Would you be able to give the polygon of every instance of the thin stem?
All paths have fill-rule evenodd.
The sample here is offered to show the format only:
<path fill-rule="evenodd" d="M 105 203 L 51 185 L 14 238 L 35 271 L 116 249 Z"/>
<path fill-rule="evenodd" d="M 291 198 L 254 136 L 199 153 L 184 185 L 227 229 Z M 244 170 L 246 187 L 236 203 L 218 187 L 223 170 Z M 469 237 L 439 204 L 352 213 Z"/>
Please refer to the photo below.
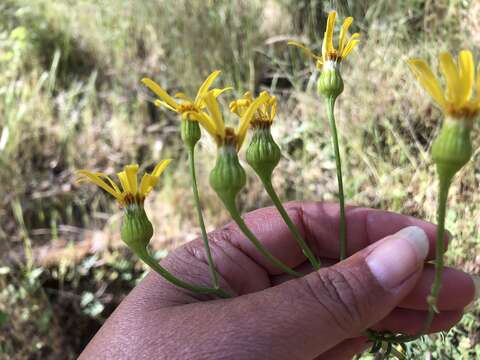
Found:
<path fill-rule="evenodd" d="M 282 203 L 273 187 L 271 179 L 259 175 L 264 187 L 271 199 L 277 209 L 288 227 L 301 248 L 303 253 L 309 260 L 315 270 L 318 270 L 320 267 L 320 262 L 313 253 L 302 236 L 298 229 L 292 221 Z"/>
<path fill-rule="evenodd" d="M 188 146 L 189 168 L 192 182 L 192 187 L 197 214 L 198 220 L 200 227 L 208 262 L 209 267 L 212 278 L 214 288 L 218 289 L 219 287 L 218 275 L 215 268 L 208 240 L 208 236 L 206 230 L 201 207 L 196 177 L 195 164 L 194 157 L 195 145 L 190 145 L 192 146 Z"/>
<path fill-rule="evenodd" d="M 428 331 L 432 323 L 434 317 L 438 310 L 436 306 L 439 293 L 441 286 L 441 279 L 444 263 L 445 241 L 444 242 L 445 234 L 445 225 L 446 209 L 448 197 L 448 194 L 451 182 L 451 177 L 444 176 L 440 176 L 439 185 L 439 191 L 437 209 L 437 223 L 436 246 L 435 269 L 434 281 L 432 286 L 430 295 L 427 299 L 429 306 L 429 310 L 426 322 L 425 322 L 422 333 Z"/>
<path fill-rule="evenodd" d="M 228 199 L 222 198 L 223 203 L 229 212 L 232 218 L 244 234 L 253 244 L 260 253 L 278 267 L 286 273 L 295 277 L 301 277 L 301 274 L 293 270 L 286 265 L 272 254 L 261 243 L 251 231 L 245 223 L 242 218 L 240 213 L 237 208 L 234 199 Z"/>
<path fill-rule="evenodd" d="M 338 187 L 339 196 L 340 214 L 339 239 L 339 244 L 340 260 L 346 259 L 346 242 L 347 228 L 345 212 L 345 206 L 344 193 L 342 171 L 341 158 L 340 154 L 337 130 L 335 121 L 334 112 L 335 98 L 331 96 L 327 100 L 327 114 L 329 121 L 331 132 L 335 156 Z"/>
<path fill-rule="evenodd" d="M 198 286 L 191 284 L 179 279 L 169 272 L 164 268 L 150 255 L 146 249 L 144 250 L 136 252 L 137 256 L 157 273 L 168 281 L 177 286 L 193 292 L 199 294 L 213 294 L 218 296 L 222 298 L 229 298 L 232 296 L 224 290 L 219 288 L 211 288 Z"/>

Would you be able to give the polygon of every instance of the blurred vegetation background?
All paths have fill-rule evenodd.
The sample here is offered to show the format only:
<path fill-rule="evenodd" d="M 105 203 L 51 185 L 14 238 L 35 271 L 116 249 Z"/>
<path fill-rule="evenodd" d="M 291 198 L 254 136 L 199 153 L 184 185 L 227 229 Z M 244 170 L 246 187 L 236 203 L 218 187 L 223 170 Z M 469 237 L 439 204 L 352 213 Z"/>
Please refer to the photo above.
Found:
<path fill-rule="evenodd" d="M 157 230 L 153 242 L 159 260 L 173 247 L 197 237 L 199 230 L 196 224 L 177 116 L 152 106 L 150 96 L 138 83 L 144 75 L 153 78 L 172 93 L 181 90 L 191 94 L 214 68 L 223 70 L 219 85 L 234 85 L 236 93 L 225 96 L 225 103 L 246 90 L 270 90 L 279 97 L 279 114 L 274 127 L 274 134 L 285 155 L 274 177 L 284 199 L 334 200 L 336 196 L 335 166 L 323 104 L 315 93 L 316 72 L 312 63 L 299 51 L 286 46 L 287 39 L 301 40 L 320 52 L 326 13 L 332 9 L 355 16 L 354 30 L 362 32 L 362 43 L 344 64 L 345 91 L 337 104 L 338 124 L 341 134 L 348 203 L 391 210 L 435 221 L 436 182 L 428 151 L 442 116 L 415 82 L 404 61 L 411 56 L 423 57 L 434 63 L 439 50 L 473 49 L 479 61 L 480 35 L 480 2 L 476 0 L 370 0 L 344 1 L 288 0 L 208 0 L 143 0 L 4 0 L 0 1 L 0 209 L 0 359 L 74 359 L 119 302 L 147 271 L 121 244 L 118 233 L 121 213 L 112 199 L 93 186 L 75 185 L 75 170 L 84 168 L 113 173 L 132 160 L 149 170 L 159 158 L 172 157 L 176 159 L 147 205 Z M 455 237 L 447 254 L 448 262 L 472 273 L 480 273 L 480 209 L 479 200 L 480 164 L 477 151 L 474 158 L 455 179 L 446 224 Z M 409 357 L 425 359 L 480 359 L 480 312 L 477 306 L 451 331 L 408 346 Z M 214 146 L 207 141 L 201 143 L 198 155 L 199 176 L 207 222 L 210 229 L 228 222 L 228 217 L 208 186 L 207 176 L 214 159 Z M 244 211 L 270 204 L 257 180 L 250 174 L 248 189 L 241 196 Z M 475 144 L 480 145 L 477 130 Z"/>

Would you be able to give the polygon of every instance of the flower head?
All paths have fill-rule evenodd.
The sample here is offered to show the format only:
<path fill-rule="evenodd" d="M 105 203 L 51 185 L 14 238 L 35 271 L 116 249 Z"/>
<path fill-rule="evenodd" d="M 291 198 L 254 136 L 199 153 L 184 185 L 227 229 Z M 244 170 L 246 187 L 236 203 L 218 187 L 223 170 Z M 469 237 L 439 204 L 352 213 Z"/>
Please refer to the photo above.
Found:
<path fill-rule="evenodd" d="M 182 93 L 177 93 L 172 97 L 154 81 L 148 78 L 143 78 L 141 82 L 157 95 L 160 99 L 155 100 L 154 104 L 159 107 L 164 107 L 170 110 L 181 114 L 184 121 L 188 119 L 193 120 L 191 116 L 188 116 L 193 112 L 198 112 L 205 108 L 205 104 L 202 99 L 207 92 L 209 92 L 209 88 L 220 73 L 220 71 L 213 71 L 207 78 L 200 87 L 194 100 Z M 232 89 L 229 87 L 222 89 L 215 89 L 211 90 L 215 97 L 219 96 L 223 92 Z"/>
<path fill-rule="evenodd" d="M 136 164 L 126 165 L 123 171 L 116 173 L 120 183 L 119 187 L 108 175 L 101 173 L 96 173 L 85 170 L 79 170 L 78 173 L 82 176 L 79 180 L 93 183 L 112 195 L 122 207 L 127 207 L 130 205 L 135 205 L 142 206 L 146 197 L 152 190 L 157 183 L 160 176 L 172 160 L 163 160 L 158 163 L 150 174 L 144 174 L 139 185 L 137 179 L 139 166 Z"/>
<path fill-rule="evenodd" d="M 257 127 L 270 127 L 276 114 L 277 102 L 276 97 L 271 95 L 267 92 L 263 91 L 259 97 L 264 97 L 265 101 L 258 108 L 256 112 L 255 112 L 251 121 L 251 126 L 256 128 Z M 248 108 L 255 100 L 250 92 L 246 92 L 241 98 L 230 103 L 230 110 L 236 114 L 241 117 L 245 113 Z"/>
<path fill-rule="evenodd" d="M 447 52 L 442 52 L 439 57 L 439 67 L 447 83 L 444 90 L 426 62 L 421 59 L 410 59 L 408 62 L 410 68 L 420 83 L 438 105 L 444 113 L 454 118 L 465 119 L 471 119 L 478 115 L 480 111 L 480 76 L 477 75 L 477 79 L 475 84 L 475 67 L 472 53 L 468 50 L 464 50 L 459 53 L 458 62 L 455 62 L 451 54 Z"/>
<path fill-rule="evenodd" d="M 202 112 L 191 113 L 192 118 L 198 121 L 203 128 L 211 135 L 219 147 L 226 145 L 233 145 L 239 151 L 244 141 L 250 124 L 258 108 L 268 100 L 266 94 L 261 95 L 255 100 L 243 111 L 237 129 L 225 126 L 225 122 L 219 105 L 214 90 L 210 90 L 203 98 L 204 101 L 208 110 L 208 113 L 202 111 Z"/>
<path fill-rule="evenodd" d="M 295 46 L 305 51 L 308 56 L 315 60 L 317 69 L 321 70 L 324 65 L 332 65 L 340 63 L 343 59 L 347 57 L 353 49 L 359 42 L 358 38 L 360 37 L 360 33 L 354 33 L 347 41 L 347 36 L 348 30 L 353 21 L 353 17 L 347 17 L 344 21 L 340 31 L 340 35 L 338 44 L 338 48 L 335 48 L 333 42 L 333 35 L 336 18 L 336 12 L 334 10 L 328 14 L 327 25 L 324 35 L 322 49 L 322 54 L 318 55 L 302 44 L 295 41 L 289 41 L 288 44 Z"/>

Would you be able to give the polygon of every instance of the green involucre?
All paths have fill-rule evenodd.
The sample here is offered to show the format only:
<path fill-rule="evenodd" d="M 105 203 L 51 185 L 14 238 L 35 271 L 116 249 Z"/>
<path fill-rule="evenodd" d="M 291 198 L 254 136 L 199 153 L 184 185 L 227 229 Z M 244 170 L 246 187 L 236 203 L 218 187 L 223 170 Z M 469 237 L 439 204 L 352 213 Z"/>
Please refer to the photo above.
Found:
<path fill-rule="evenodd" d="M 181 124 L 181 137 L 184 143 L 187 147 L 194 147 L 201 137 L 201 132 L 199 124 L 197 121 L 187 120 L 182 119 Z"/>
<path fill-rule="evenodd" d="M 246 158 L 248 163 L 260 177 L 270 179 L 275 168 L 278 164 L 281 158 L 281 150 L 272 137 L 269 126 L 264 128 L 256 128 L 246 153 Z"/>
<path fill-rule="evenodd" d="M 340 66 L 335 64 L 333 68 L 322 71 L 317 83 L 317 87 L 318 93 L 326 97 L 331 97 L 335 98 L 339 96 L 343 92 L 344 88 L 344 83 L 338 66 Z"/>
<path fill-rule="evenodd" d="M 246 173 L 239 161 L 235 146 L 220 146 L 215 166 L 210 173 L 209 180 L 210 184 L 213 189 L 223 201 L 228 200 L 235 199 L 237 195 L 246 184 Z"/>
<path fill-rule="evenodd" d="M 437 166 L 437 170 L 441 178 L 444 177 L 450 180 L 470 159 L 473 152 L 471 140 L 471 125 L 468 120 L 464 121 L 446 118 L 443 124 L 440 133 L 434 141 L 432 147 L 432 158 Z"/>
<path fill-rule="evenodd" d="M 131 205 L 127 207 L 126 206 L 121 227 L 121 239 L 136 253 L 143 251 L 147 247 L 153 235 L 153 226 L 148 218 L 144 209 L 142 206 L 135 205 Z"/>

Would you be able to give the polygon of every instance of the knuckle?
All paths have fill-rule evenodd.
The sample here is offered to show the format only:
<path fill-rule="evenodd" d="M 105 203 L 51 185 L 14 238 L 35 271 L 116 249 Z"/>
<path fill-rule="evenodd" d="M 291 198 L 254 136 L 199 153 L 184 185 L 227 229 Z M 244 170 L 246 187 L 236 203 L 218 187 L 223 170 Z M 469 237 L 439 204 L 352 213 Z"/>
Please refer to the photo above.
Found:
<path fill-rule="evenodd" d="M 361 279 L 357 278 L 354 273 L 346 269 L 339 270 L 331 268 L 325 271 L 315 272 L 304 278 L 308 292 L 313 296 L 314 300 L 322 306 L 328 313 L 328 314 L 338 327 L 346 333 L 351 333 L 357 323 L 361 325 L 365 311 L 364 286 Z"/>

